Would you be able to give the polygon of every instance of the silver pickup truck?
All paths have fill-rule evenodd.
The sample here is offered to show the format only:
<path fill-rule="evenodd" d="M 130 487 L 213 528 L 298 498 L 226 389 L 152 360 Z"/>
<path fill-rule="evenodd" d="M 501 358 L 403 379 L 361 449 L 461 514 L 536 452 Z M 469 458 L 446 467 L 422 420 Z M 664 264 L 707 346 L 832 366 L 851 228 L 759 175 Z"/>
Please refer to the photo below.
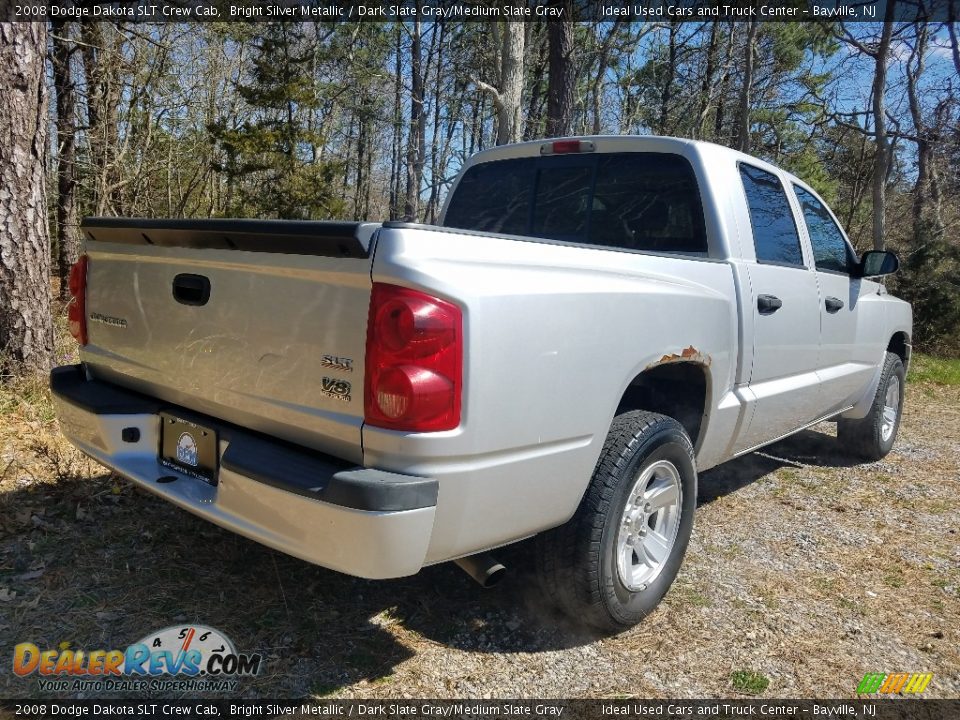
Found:
<path fill-rule="evenodd" d="M 327 568 L 371 579 L 412 575 L 427 565 L 454 560 L 486 585 L 504 571 L 489 551 L 535 535 L 541 584 L 557 606 L 588 625 L 611 631 L 637 623 L 660 601 L 679 570 L 691 532 L 699 472 L 826 419 L 837 420 L 839 443 L 867 461 L 885 456 L 896 438 L 911 347 L 911 309 L 873 279 L 898 268 L 892 253 L 868 252 L 858 259 L 831 210 L 806 183 L 760 160 L 713 144 L 657 137 L 586 137 L 524 143 L 481 152 L 466 163 L 447 200 L 441 224 L 93 218 L 85 221 L 86 254 L 72 271 L 71 329 L 81 345 L 81 364 L 55 369 L 50 379 L 63 433 L 84 453 L 180 507 L 263 544 Z"/>

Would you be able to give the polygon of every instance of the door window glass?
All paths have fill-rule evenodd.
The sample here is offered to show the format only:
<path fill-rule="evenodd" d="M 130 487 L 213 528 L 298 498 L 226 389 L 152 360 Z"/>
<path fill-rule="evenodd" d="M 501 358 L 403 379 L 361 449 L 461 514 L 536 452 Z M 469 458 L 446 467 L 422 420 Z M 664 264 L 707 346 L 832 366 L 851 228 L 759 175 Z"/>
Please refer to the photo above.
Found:
<path fill-rule="evenodd" d="M 803 262 L 798 233 L 784 188 L 776 175 L 746 164 L 740 163 L 740 173 L 748 205 L 756 252 L 758 262 L 802 266 Z"/>
<path fill-rule="evenodd" d="M 812 247 L 817 270 L 821 270 L 850 273 L 850 252 L 844 236 L 826 208 L 815 196 L 794 184 L 794 189 L 800 202 Z"/>

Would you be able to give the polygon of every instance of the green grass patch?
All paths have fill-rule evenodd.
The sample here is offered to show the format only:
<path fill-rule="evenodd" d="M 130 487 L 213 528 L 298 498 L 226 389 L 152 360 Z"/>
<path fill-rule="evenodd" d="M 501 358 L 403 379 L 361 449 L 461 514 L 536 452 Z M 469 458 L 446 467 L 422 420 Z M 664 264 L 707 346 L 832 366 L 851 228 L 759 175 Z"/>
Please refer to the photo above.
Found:
<path fill-rule="evenodd" d="M 780 468 L 777 473 L 780 478 L 785 481 L 794 481 L 799 480 L 801 476 L 798 470 L 791 468 Z"/>
<path fill-rule="evenodd" d="M 863 606 L 859 603 L 843 596 L 836 598 L 836 604 L 842 609 L 853 612 L 858 615 L 864 615 Z"/>
<path fill-rule="evenodd" d="M 739 670 L 731 673 L 731 682 L 733 689 L 744 694 L 757 695 L 765 691 L 770 684 L 770 680 L 760 672 L 756 671 Z"/>
<path fill-rule="evenodd" d="M 836 590 L 836 585 L 837 581 L 835 577 L 829 576 L 818 576 L 812 579 L 813 584 L 817 590 L 824 594 L 833 594 Z"/>
<path fill-rule="evenodd" d="M 884 576 L 884 583 L 888 586 L 892 588 L 898 589 L 903 587 L 905 583 L 902 572 L 898 571 L 893 573 L 890 573 Z"/>
<path fill-rule="evenodd" d="M 676 600 L 680 606 L 710 607 L 713 604 L 711 599 L 697 588 L 686 583 L 675 583 L 671 590 L 670 595 L 671 600 Z"/>
<path fill-rule="evenodd" d="M 915 352 L 912 356 L 910 372 L 908 378 L 909 382 L 925 382 L 943 385 L 960 385 L 960 359 L 940 358 Z"/>
<path fill-rule="evenodd" d="M 0 379 L 0 416 L 9 416 L 18 415 L 27 420 L 51 421 L 55 415 L 52 400 L 48 387 L 48 380 L 46 376 L 37 376 L 16 379 L 6 378 Z"/>

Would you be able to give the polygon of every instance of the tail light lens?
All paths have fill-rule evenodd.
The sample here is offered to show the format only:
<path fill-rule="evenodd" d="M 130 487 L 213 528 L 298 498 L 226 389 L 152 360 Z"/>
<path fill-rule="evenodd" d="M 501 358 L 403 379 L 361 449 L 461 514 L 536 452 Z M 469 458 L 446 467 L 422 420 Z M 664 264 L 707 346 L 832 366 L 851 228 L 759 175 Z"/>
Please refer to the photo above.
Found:
<path fill-rule="evenodd" d="M 456 305 L 419 291 L 382 283 L 374 283 L 368 319 L 365 371 L 365 422 L 383 428 L 420 432 L 450 430 L 460 424 L 462 379 L 462 313 Z"/>
<path fill-rule="evenodd" d="M 69 275 L 69 288 L 72 298 L 68 306 L 68 319 L 70 332 L 80 345 L 86 345 L 88 341 L 85 304 L 88 261 L 87 255 L 82 255 L 79 259 L 71 268 Z"/>

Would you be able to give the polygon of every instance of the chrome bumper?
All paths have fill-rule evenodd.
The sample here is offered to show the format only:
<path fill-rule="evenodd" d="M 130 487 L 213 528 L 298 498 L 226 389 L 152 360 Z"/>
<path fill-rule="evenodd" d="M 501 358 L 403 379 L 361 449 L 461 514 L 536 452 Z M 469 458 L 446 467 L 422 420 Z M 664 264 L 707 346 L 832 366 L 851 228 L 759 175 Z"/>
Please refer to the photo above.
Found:
<path fill-rule="evenodd" d="M 51 387 L 62 432 L 79 450 L 144 488 L 197 515 L 255 541 L 317 565 L 364 578 L 379 579 L 414 575 L 423 566 L 433 527 L 438 486 L 435 479 L 400 475 L 367 468 L 351 468 L 339 460 L 203 418 L 202 423 L 219 430 L 219 467 L 216 486 L 163 465 L 159 461 L 161 409 L 178 415 L 179 409 L 100 381 L 87 380 L 80 365 L 56 368 L 51 375 Z"/>

